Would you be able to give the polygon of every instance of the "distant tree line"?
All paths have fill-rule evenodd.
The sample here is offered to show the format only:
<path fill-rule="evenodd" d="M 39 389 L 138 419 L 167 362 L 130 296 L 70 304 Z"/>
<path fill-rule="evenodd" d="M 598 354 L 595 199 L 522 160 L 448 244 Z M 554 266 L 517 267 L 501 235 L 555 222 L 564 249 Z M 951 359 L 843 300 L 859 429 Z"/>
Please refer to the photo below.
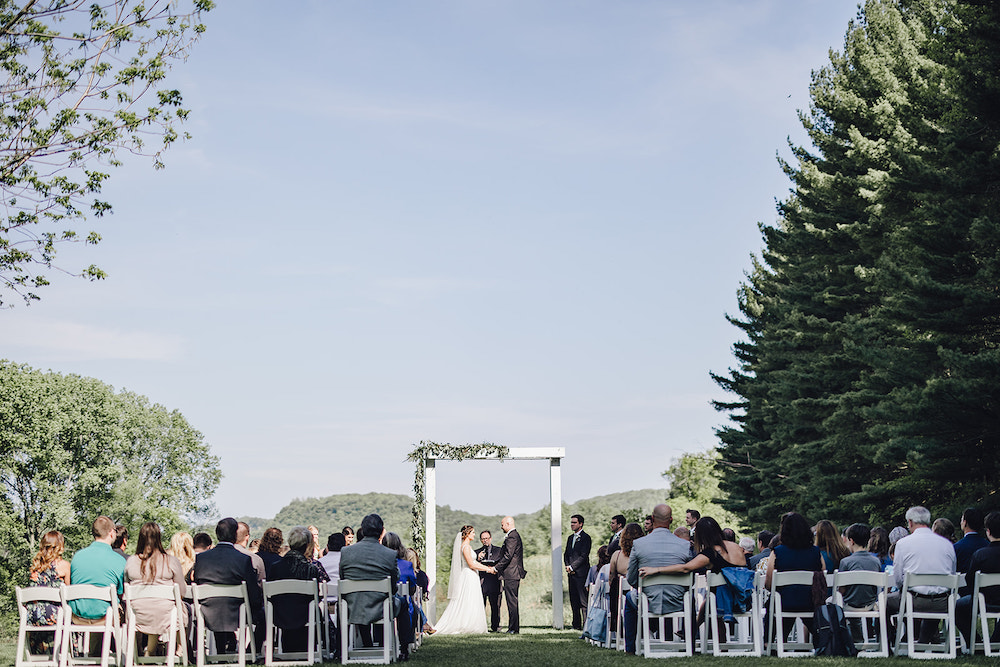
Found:
<path fill-rule="evenodd" d="M 843 523 L 864 519 L 881 523 L 899 521 L 908 506 L 918 504 L 958 517 L 963 506 L 995 507 L 1000 464 L 1000 7 L 997 3 L 966 0 L 868 0 L 848 27 L 844 47 L 812 76 L 810 109 L 799 116 L 813 146 L 791 146 L 795 163 L 781 163 L 792 184 L 791 195 L 779 204 L 777 224 L 761 227 L 765 247 L 739 290 L 740 315 L 729 319 L 743 334 L 734 347 L 736 366 L 713 377 L 734 399 L 716 405 L 732 419 L 718 434 L 724 505 L 751 527 L 776 526 L 779 513 L 790 510 Z"/>

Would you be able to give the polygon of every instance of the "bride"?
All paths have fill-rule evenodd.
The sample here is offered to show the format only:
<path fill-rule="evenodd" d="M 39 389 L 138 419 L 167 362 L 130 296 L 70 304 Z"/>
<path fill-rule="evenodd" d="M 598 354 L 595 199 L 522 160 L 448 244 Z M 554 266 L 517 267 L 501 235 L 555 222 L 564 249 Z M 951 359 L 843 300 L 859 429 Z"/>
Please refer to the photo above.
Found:
<path fill-rule="evenodd" d="M 466 525 L 456 537 L 453 550 L 448 592 L 449 604 L 435 627 L 435 634 L 444 634 L 449 635 L 486 633 L 488 628 L 484 603 L 478 572 L 492 569 L 477 562 L 472 551 L 471 542 L 475 533 L 472 525 Z"/>

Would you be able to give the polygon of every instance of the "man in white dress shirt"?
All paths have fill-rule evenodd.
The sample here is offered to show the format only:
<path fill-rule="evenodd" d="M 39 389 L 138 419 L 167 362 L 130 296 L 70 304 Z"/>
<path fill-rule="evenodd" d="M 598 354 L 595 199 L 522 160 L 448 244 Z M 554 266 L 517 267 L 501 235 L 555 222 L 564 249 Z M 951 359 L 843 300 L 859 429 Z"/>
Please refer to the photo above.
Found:
<path fill-rule="evenodd" d="M 918 574 L 954 574 L 956 570 L 956 557 L 952 542 L 930 531 L 931 512 L 922 506 L 909 508 L 905 515 L 910 535 L 899 540 L 895 548 L 893 575 L 895 585 L 901 590 L 906 572 Z M 933 586 L 918 586 L 911 589 L 914 593 L 913 608 L 917 611 L 947 612 L 947 589 Z M 918 625 L 918 642 L 927 643 L 937 641 L 938 622 L 925 622 Z M 890 619 L 894 621 L 900 607 L 900 591 L 888 594 L 887 609 Z M 890 631 L 890 638 L 896 634 Z"/>

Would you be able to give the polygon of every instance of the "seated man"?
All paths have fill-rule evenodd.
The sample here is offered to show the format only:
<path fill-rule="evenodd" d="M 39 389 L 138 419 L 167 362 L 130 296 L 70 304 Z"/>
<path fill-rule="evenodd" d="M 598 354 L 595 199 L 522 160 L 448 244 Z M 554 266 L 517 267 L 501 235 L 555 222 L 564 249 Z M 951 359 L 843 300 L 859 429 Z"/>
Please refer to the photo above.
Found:
<path fill-rule="evenodd" d="M 381 540 L 385 533 L 383 521 L 378 514 L 369 514 L 362 520 L 357 543 L 342 548 L 339 566 L 340 580 L 363 581 L 379 580 L 389 577 L 391 581 L 391 590 L 395 591 L 399 576 L 396 551 L 382 545 Z M 364 646 L 373 646 L 369 625 L 381 619 L 385 595 L 373 592 L 358 592 L 344 595 L 348 608 L 348 617 L 352 625 L 360 625 Z M 401 652 L 404 659 L 408 658 L 409 645 L 413 642 L 413 629 L 409 619 L 408 608 L 393 596 L 393 609 Z"/>
<path fill-rule="evenodd" d="M 973 604 L 972 593 L 976 572 L 993 573 L 1000 573 L 1000 512 L 991 512 L 986 516 L 985 523 L 986 536 L 990 545 L 976 551 L 973 555 L 966 574 L 966 583 L 970 592 L 959 599 L 955 608 L 956 622 L 965 639 L 967 645 L 970 645 L 970 635 Z M 985 597 L 988 611 L 993 612 L 1000 610 L 1000 586 L 981 589 Z M 1000 641 L 1000 623 L 996 624 L 991 641 L 996 642 Z"/>
<path fill-rule="evenodd" d="M 963 531 L 963 537 L 954 544 L 954 548 L 956 555 L 956 571 L 960 573 L 967 573 L 973 554 L 980 549 L 989 546 L 990 542 L 983 534 L 984 521 L 982 512 L 975 508 L 967 508 L 963 513 L 960 522 L 960 526 Z M 971 586 L 964 586 L 958 590 L 960 595 L 971 595 Z"/>
<path fill-rule="evenodd" d="M 770 543 L 774 537 L 774 533 L 767 530 L 762 530 L 757 537 L 757 544 L 758 552 L 755 556 L 748 557 L 747 563 L 747 567 L 751 569 L 756 569 L 759 562 L 768 558 L 771 552 Z"/>
<path fill-rule="evenodd" d="M 626 652 L 635 654 L 638 622 L 638 601 L 639 567 L 659 567 L 685 563 L 692 559 L 691 543 L 675 536 L 670 530 L 672 519 L 672 510 L 668 505 L 660 504 L 655 507 L 651 516 L 652 529 L 649 534 L 634 541 L 628 563 L 627 580 L 633 588 L 626 596 L 626 607 L 624 611 L 625 637 Z M 675 585 L 656 585 L 643 588 L 643 592 L 649 600 L 649 609 L 651 614 L 662 614 L 675 612 L 683 610 L 683 588 Z"/>
<path fill-rule="evenodd" d="M 197 554 L 192 571 L 192 580 L 197 584 L 237 585 L 245 582 L 254 626 L 255 645 L 258 651 L 262 647 L 266 629 L 264 619 L 263 597 L 251 557 L 237 550 L 234 545 L 237 538 L 238 524 L 234 518 L 223 518 L 216 526 L 217 543 L 215 547 Z M 234 653 L 237 648 L 235 633 L 239 626 L 239 609 L 242 601 L 234 598 L 207 599 L 202 605 L 206 624 L 214 632 L 219 653 Z"/>
<path fill-rule="evenodd" d="M 870 539 L 870 529 L 866 524 L 856 523 L 848 527 L 844 534 L 850 554 L 842 559 L 837 569 L 843 572 L 854 571 L 862 571 L 881 572 L 881 561 L 876 555 L 867 550 L 867 546 Z M 877 599 L 877 587 L 865 585 L 843 586 L 841 590 L 845 607 L 868 610 L 872 608 Z M 849 625 L 855 642 L 860 641 L 862 637 L 861 618 L 850 618 Z"/>
<path fill-rule="evenodd" d="M 116 538 L 116 527 L 114 521 L 103 515 L 97 517 L 92 525 L 92 533 L 94 540 L 91 545 L 76 552 L 71 561 L 70 585 L 87 584 L 98 586 L 114 586 L 119 597 L 124 593 L 125 560 L 111 548 Z M 69 602 L 72 613 L 72 622 L 76 624 L 97 625 L 103 624 L 106 615 L 110 606 L 108 602 L 88 599 L 80 599 Z M 93 656 L 98 645 L 99 636 L 92 633 L 90 651 Z"/>
<path fill-rule="evenodd" d="M 956 560 L 953 544 L 930 530 L 931 518 L 930 511 L 923 507 L 917 506 L 908 509 L 905 516 L 910 535 L 899 539 L 895 546 L 894 565 L 892 577 L 895 585 L 899 590 L 888 595 L 887 609 L 891 623 L 895 621 L 901 604 L 900 598 L 906 572 L 921 574 L 954 574 Z M 913 607 L 916 611 L 947 612 L 947 589 L 935 586 L 918 586 L 911 589 L 914 595 Z M 934 622 L 919 622 L 918 639 L 919 643 L 936 643 L 938 636 L 938 624 Z"/>

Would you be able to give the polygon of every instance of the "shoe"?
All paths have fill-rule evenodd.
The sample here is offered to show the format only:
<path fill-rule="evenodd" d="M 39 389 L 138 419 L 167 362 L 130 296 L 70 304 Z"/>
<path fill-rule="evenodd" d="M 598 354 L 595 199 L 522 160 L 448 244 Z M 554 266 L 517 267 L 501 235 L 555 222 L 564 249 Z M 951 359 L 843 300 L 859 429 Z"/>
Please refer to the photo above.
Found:
<path fill-rule="evenodd" d="M 429 623 L 425 623 L 422 629 L 423 634 L 433 635 L 436 631 Z"/>
<path fill-rule="evenodd" d="M 519 631 L 518 630 L 508 629 L 506 632 L 506 634 L 515 634 L 513 635 L 519 634 Z"/>

